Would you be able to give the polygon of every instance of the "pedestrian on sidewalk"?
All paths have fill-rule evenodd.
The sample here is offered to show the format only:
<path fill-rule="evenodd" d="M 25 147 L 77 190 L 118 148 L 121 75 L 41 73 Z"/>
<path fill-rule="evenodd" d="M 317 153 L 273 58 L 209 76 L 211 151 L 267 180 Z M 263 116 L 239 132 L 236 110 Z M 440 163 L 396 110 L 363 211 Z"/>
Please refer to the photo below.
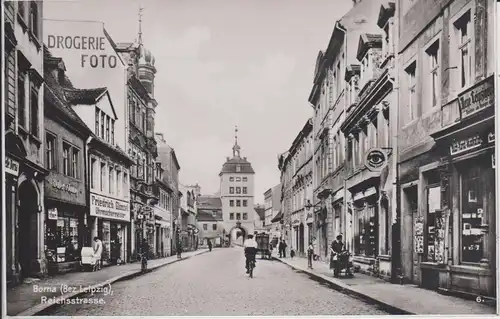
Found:
<path fill-rule="evenodd" d="M 279 258 L 283 258 L 283 240 L 280 240 L 279 245 L 278 243 L 279 254 Z"/>
<path fill-rule="evenodd" d="M 286 258 L 286 251 L 287 245 L 285 240 L 283 240 L 283 258 Z"/>
<path fill-rule="evenodd" d="M 183 258 L 181 257 L 182 251 L 182 242 L 180 241 L 178 241 L 177 246 L 177 258 L 179 259 Z"/>
<path fill-rule="evenodd" d="M 312 241 L 309 244 L 307 252 L 308 258 L 308 268 L 313 269 L 312 264 L 314 252 L 314 249 Z"/>
<path fill-rule="evenodd" d="M 212 244 L 210 239 L 208 239 L 208 246 L 210 253 L 212 250 Z"/>
<path fill-rule="evenodd" d="M 103 245 L 101 240 L 96 236 L 97 237 L 94 237 L 95 246 L 94 249 L 94 257 L 96 262 L 96 266 L 97 270 L 100 270 L 101 268 L 101 260 L 103 249 Z"/>
<path fill-rule="evenodd" d="M 338 235 L 334 241 L 332 243 L 330 249 L 331 254 L 330 265 L 330 269 L 334 269 L 334 276 L 338 278 L 340 273 L 342 265 L 338 257 L 338 255 L 343 251 L 344 245 L 342 241 L 342 235 Z"/>

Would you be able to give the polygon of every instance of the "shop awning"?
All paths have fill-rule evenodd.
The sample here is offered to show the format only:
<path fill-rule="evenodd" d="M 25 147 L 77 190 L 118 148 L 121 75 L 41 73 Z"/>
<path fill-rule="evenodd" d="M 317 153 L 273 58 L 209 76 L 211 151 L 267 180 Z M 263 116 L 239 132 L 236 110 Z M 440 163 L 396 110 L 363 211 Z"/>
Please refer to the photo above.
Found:
<path fill-rule="evenodd" d="M 283 216 L 283 212 L 280 210 L 278 214 L 271 220 L 272 223 L 279 222 L 281 219 L 282 221 Z"/>

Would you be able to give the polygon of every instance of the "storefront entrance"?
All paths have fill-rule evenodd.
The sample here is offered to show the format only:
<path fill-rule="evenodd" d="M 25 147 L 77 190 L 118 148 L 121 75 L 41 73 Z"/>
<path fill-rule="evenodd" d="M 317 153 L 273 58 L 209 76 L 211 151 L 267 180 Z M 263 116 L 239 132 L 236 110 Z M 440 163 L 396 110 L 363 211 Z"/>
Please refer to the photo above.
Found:
<path fill-rule="evenodd" d="M 22 183 L 18 191 L 20 202 L 18 217 L 18 229 L 17 233 L 18 251 L 18 259 L 21 267 L 20 271 L 22 278 L 29 277 L 31 273 L 39 271 L 36 269 L 32 269 L 32 261 L 37 258 L 37 249 L 38 241 L 37 237 L 38 231 L 38 193 L 34 185 L 27 181 Z"/>

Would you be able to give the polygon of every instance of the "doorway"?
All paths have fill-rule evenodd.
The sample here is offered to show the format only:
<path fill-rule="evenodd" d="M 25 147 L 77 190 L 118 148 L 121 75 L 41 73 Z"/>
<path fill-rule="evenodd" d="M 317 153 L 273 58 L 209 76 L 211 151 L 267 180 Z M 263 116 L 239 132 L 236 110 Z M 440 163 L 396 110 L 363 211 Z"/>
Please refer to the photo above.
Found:
<path fill-rule="evenodd" d="M 301 256 L 304 256 L 304 225 L 301 223 L 299 226 L 299 252 Z"/>
<path fill-rule="evenodd" d="M 37 258 L 37 237 L 38 231 L 37 227 L 38 219 L 38 194 L 34 186 L 30 182 L 26 181 L 19 188 L 19 196 L 20 202 L 18 218 L 17 243 L 18 243 L 18 259 L 21 267 L 20 272 L 23 279 L 31 276 L 29 275 L 37 270 L 31 268 L 32 260 Z"/>

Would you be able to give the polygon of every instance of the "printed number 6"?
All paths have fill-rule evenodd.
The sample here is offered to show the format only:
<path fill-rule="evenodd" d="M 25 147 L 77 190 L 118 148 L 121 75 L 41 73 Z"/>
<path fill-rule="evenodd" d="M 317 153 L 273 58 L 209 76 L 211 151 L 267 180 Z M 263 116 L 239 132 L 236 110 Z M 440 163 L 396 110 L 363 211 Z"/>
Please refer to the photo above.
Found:
<path fill-rule="evenodd" d="M 481 297 L 482 296 L 477 296 L 476 298 L 476 302 L 481 303 L 483 301 Z"/>

